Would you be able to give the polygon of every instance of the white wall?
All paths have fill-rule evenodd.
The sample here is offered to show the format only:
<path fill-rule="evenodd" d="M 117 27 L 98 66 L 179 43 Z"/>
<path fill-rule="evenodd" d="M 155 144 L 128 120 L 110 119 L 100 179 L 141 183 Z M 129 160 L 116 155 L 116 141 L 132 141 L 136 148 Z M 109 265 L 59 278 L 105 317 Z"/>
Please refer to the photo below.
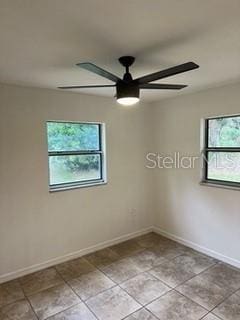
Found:
<path fill-rule="evenodd" d="M 153 222 L 153 200 L 151 191 L 152 177 L 145 167 L 145 153 L 151 149 L 151 129 L 149 108 L 141 104 L 136 107 L 126 108 L 115 103 L 113 98 L 104 98 L 49 90 L 18 87 L 5 85 L 0 87 L 0 107 L 1 111 L 0 122 L 0 214 L 0 278 L 9 273 L 51 260 L 88 247 L 152 226 Z M 91 187 L 53 193 L 48 192 L 48 164 L 45 123 L 49 120 L 98 121 L 106 123 L 107 156 L 107 164 L 108 184 L 103 186 Z M 132 216 L 129 212 L 132 208 L 136 209 L 136 215 Z"/>
<path fill-rule="evenodd" d="M 118 105 L 112 99 L 48 90 L 2 85 L 0 89 L 0 226 L 0 282 L 19 274 L 34 270 L 34 266 L 75 252 L 155 225 L 167 234 L 206 249 L 229 262 L 240 266 L 240 227 L 239 191 L 199 186 L 200 170 L 198 164 L 195 169 L 153 169 L 146 169 L 146 152 L 158 152 L 162 154 L 172 154 L 177 151 L 184 155 L 199 155 L 200 147 L 200 118 L 209 116 L 239 113 L 240 85 L 233 85 L 166 100 L 150 105 L 141 104 L 135 107 L 125 108 Z M 106 123 L 108 181 L 108 185 L 52 193 L 48 193 L 48 169 L 45 121 L 50 120 L 98 121 Z M 129 211 L 136 208 L 136 215 L 132 216 Z"/>
<path fill-rule="evenodd" d="M 156 226 L 171 235 L 185 241 L 212 251 L 217 256 L 229 262 L 240 266 L 240 191 L 229 190 L 199 185 L 200 177 L 199 161 L 194 169 L 153 169 L 156 181 L 157 199 L 157 207 Z M 183 155 L 199 155 L 200 149 L 200 119 L 205 117 L 240 113 L 240 85 L 238 84 L 213 89 L 189 95 L 183 95 L 176 98 L 162 101 L 152 106 L 155 129 L 155 146 L 153 151 L 167 156 L 179 151 Z"/>

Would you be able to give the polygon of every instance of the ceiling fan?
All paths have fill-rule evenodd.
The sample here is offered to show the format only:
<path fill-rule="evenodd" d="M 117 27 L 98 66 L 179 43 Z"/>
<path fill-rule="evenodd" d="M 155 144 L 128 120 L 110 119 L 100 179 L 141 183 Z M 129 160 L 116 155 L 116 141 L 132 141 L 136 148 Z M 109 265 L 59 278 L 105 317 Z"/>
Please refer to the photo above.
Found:
<path fill-rule="evenodd" d="M 71 86 L 57 87 L 63 89 L 70 89 L 93 88 L 116 87 L 116 94 L 117 102 L 123 105 L 131 105 L 136 103 L 139 101 L 140 89 L 162 89 L 179 90 L 183 88 L 187 87 L 187 85 L 174 84 L 169 84 L 149 83 L 158 80 L 181 73 L 189 71 L 198 68 L 199 66 L 193 62 L 189 62 L 182 64 L 160 71 L 135 79 L 133 79 L 129 71 L 129 67 L 135 62 L 135 58 L 131 56 L 123 56 L 119 58 L 119 61 L 126 69 L 122 79 L 115 75 L 99 67 L 94 64 L 88 62 L 84 63 L 78 63 L 77 66 L 87 70 L 103 77 L 116 83 L 112 85 L 93 85 L 75 86 Z"/>

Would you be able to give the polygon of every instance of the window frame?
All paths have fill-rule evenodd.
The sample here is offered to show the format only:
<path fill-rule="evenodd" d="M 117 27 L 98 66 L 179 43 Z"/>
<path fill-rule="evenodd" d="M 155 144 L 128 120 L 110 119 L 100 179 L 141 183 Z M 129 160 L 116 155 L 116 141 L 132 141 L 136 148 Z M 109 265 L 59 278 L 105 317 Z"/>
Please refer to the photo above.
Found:
<path fill-rule="evenodd" d="M 61 191 L 72 189 L 102 185 L 107 183 L 106 166 L 106 152 L 105 129 L 105 123 L 97 122 L 78 121 L 52 120 L 47 120 L 46 123 L 47 148 L 48 156 L 48 183 L 50 192 Z M 48 151 L 48 134 L 47 127 L 48 123 L 66 123 L 73 124 L 94 125 L 98 125 L 99 146 L 99 150 L 88 150 L 66 151 Z M 50 168 L 49 161 L 50 157 L 55 156 L 68 156 L 72 155 L 100 155 L 100 179 L 92 179 L 81 181 L 82 180 L 71 182 L 66 183 L 50 184 Z"/>
<path fill-rule="evenodd" d="M 210 117 L 203 119 L 203 131 L 202 148 L 201 152 L 202 156 L 202 175 L 201 184 L 205 184 L 211 186 L 221 187 L 225 188 L 230 189 L 240 190 L 240 182 L 228 181 L 224 180 L 210 179 L 208 177 L 208 165 L 207 161 L 209 152 L 226 152 L 224 153 L 231 152 L 239 152 L 240 154 L 240 147 L 209 147 L 209 121 L 211 120 L 229 118 L 240 117 L 240 114 L 236 114 L 232 115 L 226 115 Z"/>

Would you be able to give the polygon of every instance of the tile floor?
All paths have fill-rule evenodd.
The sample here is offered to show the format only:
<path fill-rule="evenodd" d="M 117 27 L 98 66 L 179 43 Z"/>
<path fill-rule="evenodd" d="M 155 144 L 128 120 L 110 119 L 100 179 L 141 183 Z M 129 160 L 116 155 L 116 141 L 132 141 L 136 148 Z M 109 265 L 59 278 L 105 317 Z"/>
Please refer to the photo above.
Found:
<path fill-rule="evenodd" d="M 118 320 L 122 319 L 131 320 L 200 320 L 240 320 L 240 270 L 218 261 L 156 234 L 150 233 L 145 235 L 88 255 L 23 277 L 0 285 L 0 320 Z"/>

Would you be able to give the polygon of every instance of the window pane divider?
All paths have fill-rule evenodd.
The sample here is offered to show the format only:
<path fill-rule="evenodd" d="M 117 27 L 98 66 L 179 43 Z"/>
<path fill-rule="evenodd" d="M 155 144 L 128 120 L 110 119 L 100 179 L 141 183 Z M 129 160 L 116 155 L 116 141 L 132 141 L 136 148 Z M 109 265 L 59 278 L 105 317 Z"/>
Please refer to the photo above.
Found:
<path fill-rule="evenodd" d="M 74 155 L 89 155 L 100 154 L 104 153 L 100 150 L 88 150 L 84 151 L 49 151 L 48 154 L 50 156 L 57 156 Z"/>
<path fill-rule="evenodd" d="M 215 152 L 240 152 L 240 147 L 210 147 L 203 149 L 208 152 L 212 152 L 210 151 Z"/>

